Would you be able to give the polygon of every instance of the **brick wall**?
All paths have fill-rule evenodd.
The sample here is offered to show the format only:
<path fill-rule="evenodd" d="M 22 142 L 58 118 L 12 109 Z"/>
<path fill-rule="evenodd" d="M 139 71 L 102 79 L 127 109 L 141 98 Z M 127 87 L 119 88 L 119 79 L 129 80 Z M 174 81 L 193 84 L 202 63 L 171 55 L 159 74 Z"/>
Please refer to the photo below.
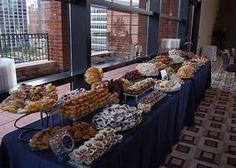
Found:
<path fill-rule="evenodd" d="M 132 44 L 137 43 L 137 44 L 142 46 L 142 52 L 145 56 L 146 52 L 146 48 L 147 26 L 147 16 L 137 14 L 133 14 L 122 12 L 112 10 L 108 10 L 107 15 L 107 26 L 108 38 L 108 42 L 110 46 L 114 46 L 116 47 L 111 50 L 114 50 L 115 56 L 126 56 L 130 55 L 131 51 L 131 48 Z M 141 8 L 145 8 L 146 6 L 146 0 L 140 0 L 139 3 L 139 7 Z"/>
<path fill-rule="evenodd" d="M 46 32 L 48 33 L 49 37 L 49 59 L 51 60 L 55 60 L 57 64 L 60 71 L 65 71 L 69 70 L 69 65 L 70 61 L 69 54 L 69 36 L 68 23 L 69 25 L 67 14 L 67 4 L 60 2 L 55 1 L 51 1 L 49 2 L 44 2 L 45 18 L 47 18 L 46 23 Z"/>
<path fill-rule="evenodd" d="M 177 28 L 178 23 L 177 21 L 169 20 L 164 18 L 160 18 L 160 39 L 163 38 L 176 38 Z M 165 14 L 165 15 L 177 17 L 178 15 L 179 0 L 162 0 L 161 5 L 161 14 Z"/>
<path fill-rule="evenodd" d="M 31 79 L 37 78 L 48 75 L 53 74 L 57 72 L 57 69 L 55 68 L 57 65 L 58 64 L 54 61 L 50 61 L 48 62 L 41 63 L 34 65 L 27 65 L 29 63 L 22 63 L 26 65 L 24 66 L 18 67 L 16 65 L 16 70 L 17 80 L 18 82 Z"/>
<path fill-rule="evenodd" d="M 61 2 L 57 1 L 44 1 L 40 0 L 38 6 L 38 8 L 34 9 L 29 8 L 29 15 L 30 23 L 29 27 L 30 33 L 48 33 L 49 47 L 49 60 L 53 60 L 57 62 L 55 68 L 62 72 L 64 71 L 68 71 L 70 66 L 69 49 L 69 36 L 68 23 L 69 25 L 67 14 L 68 7 L 66 3 Z"/>
<path fill-rule="evenodd" d="M 138 31 L 139 29 L 138 35 L 138 39 L 139 45 L 141 45 L 144 53 L 145 51 L 146 53 L 146 42 L 147 38 L 146 40 L 147 36 L 147 16 L 143 15 L 139 15 L 139 24 Z M 146 0 L 140 0 L 139 3 L 139 8 L 146 9 Z"/>

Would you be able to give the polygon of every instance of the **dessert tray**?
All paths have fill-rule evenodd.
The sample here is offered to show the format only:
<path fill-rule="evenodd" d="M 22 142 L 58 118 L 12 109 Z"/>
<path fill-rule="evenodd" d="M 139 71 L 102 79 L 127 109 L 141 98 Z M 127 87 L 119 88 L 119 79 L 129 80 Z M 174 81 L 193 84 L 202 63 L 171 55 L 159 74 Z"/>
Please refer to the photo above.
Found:
<path fill-rule="evenodd" d="M 164 69 L 168 66 L 160 61 L 157 61 L 154 63 L 156 67 L 159 71 Z"/>
<path fill-rule="evenodd" d="M 181 67 L 176 74 L 179 78 L 184 79 L 189 79 L 193 78 L 194 74 L 197 70 L 191 65 L 185 65 Z"/>
<path fill-rule="evenodd" d="M 36 133 L 32 138 L 29 143 L 29 146 L 34 150 L 45 150 L 50 149 L 50 145 L 49 143 L 50 137 L 58 131 L 62 129 L 64 129 L 70 133 L 75 142 L 80 142 L 81 140 L 85 140 L 89 139 L 95 135 L 96 134 L 96 130 L 95 129 L 91 127 L 91 125 L 85 122 L 76 122 L 71 125 L 63 126 L 64 127 L 57 126 L 53 128 L 49 128 L 43 129 L 43 130 Z"/>
<path fill-rule="evenodd" d="M 136 70 L 137 70 L 144 76 L 156 76 L 160 73 L 159 72 L 155 65 L 151 63 L 141 63 L 136 66 Z"/>
<path fill-rule="evenodd" d="M 133 70 L 126 73 L 126 74 L 121 77 L 125 79 L 126 79 L 130 81 L 135 81 L 140 79 L 142 75 L 138 70 Z"/>
<path fill-rule="evenodd" d="M 158 55 L 160 56 L 156 56 L 155 60 L 158 61 L 159 61 L 165 64 L 168 64 L 172 62 L 172 60 L 169 56 L 165 55 Z"/>
<path fill-rule="evenodd" d="M 178 50 L 174 49 L 173 50 L 169 50 L 168 53 L 169 55 L 173 55 L 182 56 L 183 54 L 182 55 L 182 50 Z"/>
<path fill-rule="evenodd" d="M 156 90 L 167 93 L 175 92 L 180 90 L 181 89 L 181 85 L 178 81 L 174 80 L 164 80 L 166 81 L 158 82 L 157 82 L 154 88 L 156 89 L 154 90 Z"/>
<path fill-rule="evenodd" d="M 138 97 L 142 95 L 144 93 L 151 89 L 152 89 L 155 84 L 155 80 L 152 78 L 148 78 L 146 79 L 145 79 L 135 83 L 132 85 L 126 88 L 124 92 L 125 98 L 126 101 L 128 95 L 130 97 L 135 97 L 137 102 Z"/>
<path fill-rule="evenodd" d="M 144 94 L 145 93 L 149 91 L 149 90 L 153 90 L 154 87 L 152 86 L 142 91 L 141 93 L 137 94 L 123 93 L 125 97 L 125 103 L 127 101 L 127 97 L 134 97 L 137 104 L 138 100 L 138 98 Z"/>
<path fill-rule="evenodd" d="M 177 55 L 170 55 L 169 57 L 172 59 L 173 63 L 182 63 L 186 60 L 182 57 Z"/>
<path fill-rule="evenodd" d="M 19 114 L 24 114 L 17 118 L 14 122 L 14 126 L 19 129 L 26 130 L 19 135 L 19 139 L 22 139 L 22 136 L 28 132 L 32 130 L 39 130 L 43 128 L 44 128 L 43 114 L 46 114 L 46 127 L 48 127 L 49 122 L 48 122 L 50 118 L 51 125 L 53 125 L 53 112 L 55 112 L 56 105 L 58 101 L 58 96 L 57 91 L 55 86 L 51 84 L 35 86 L 28 85 L 23 83 L 16 89 L 10 92 L 10 96 L 9 96 L 0 104 L 0 108 L 4 111 Z M 39 128 L 31 127 L 19 127 L 17 124 L 21 119 L 26 117 L 36 112 L 40 112 L 41 125 L 43 125 Z"/>
<path fill-rule="evenodd" d="M 140 100 L 138 103 L 137 108 L 138 106 L 138 110 L 139 109 L 146 113 L 150 112 L 151 109 L 153 105 L 154 105 L 159 101 L 163 99 L 166 95 L 165 93 L 162 93 L 158 91 L 154 91 L 152 92 L 146 96 L 141 99 Z"/>
<path fill-rule="evenodd" d="M 190 60 L 197 63 L 195 64 L 199 65 L 197 66 L 200 67 L 206 64 L 208 60 L 207 58 L 202 56 L 203 57 L 194 58 L 196 59 L 192 59 Z"/>
<path fill-rule="evenodd" d="M 55 86 L 51 84 L 37 86 L 33 86 L 25 84 L 21 84 L 17 89 L 11 92 L 10 91 L 10 96 L 9 96 L 0 104 L 0 108 L 4 111 L 15 113 L 33 113 L 47 110 L 55 106 L 56 103 L 58 98 L 57 91 Z"/>
<path fill-rule="evenodd" d="M 98 89 L 90 90 L 80 89 L 72 92 L 60 98 L 59 111 L 59 113 L 67 118 L 71 119 L 75 121 L 84 116 L 102 107 L 103 107 L 109 103 L 109 94 L 107 89 Z"/>
<path fill-rule="evenodd" d="M 78 148 L 73 150 L 69 155 L 70 159 L 69 164 L 73 166 L 78 168 L 85 167 L 90 165 L 96 160 L 109 150 L 113 146 L 118 143 L 122 141 L 123 136 L 119 134 L 116 134 L 114 129 L 108 127 L 104 129 L 99 131 L 99 133 L 95 135 L 96 136 L 87 141 L 81 146 Z"/>
<path fill-rule="evenodd" d="M 134 127 L 138 125 L 142 120 L 142 110 L 139 110 L 135 107 L 130 107 L 129 105 L 123 104 L 125 105 L 114 104 L 113 105 L 109 107 L 104 109 L 103 112 L 99 113 L 94 116 L 92 120 L 92 124 L 94 127 L 95 128 L 99 130 L 109 127 L 113 128 L 116 132 L 119 131 L 125 131 Z"/>

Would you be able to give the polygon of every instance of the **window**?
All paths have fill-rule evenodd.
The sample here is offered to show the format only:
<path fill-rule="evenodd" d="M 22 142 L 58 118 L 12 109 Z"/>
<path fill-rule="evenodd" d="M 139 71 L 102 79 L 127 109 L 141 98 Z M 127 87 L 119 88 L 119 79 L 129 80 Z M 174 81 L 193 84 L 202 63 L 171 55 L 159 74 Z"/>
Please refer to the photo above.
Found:
<path fill-rule="evenodd" d="M 106 1 L 117 3 L 123 5 L 131 6 L 132 7 L 146 9 L 146 0 L 108 0 Z"/>
<path fill-rule="evenodd" d="M 180 1 L 178 0 L 162 0 L 161 3 L 161 11 L 159 36 L 160 36 L 159 48 L 160 52 L 171 49 L 172 48 L 166 48 L 168 45 L 168 43 L 166 47 L 166 44 L 164 40 L 170 38 L 176 39 L 178 37 L 178 33 L 179 15 L 179 11 Z"/>
<path fill-rule="evenodd" d="M 132 60 L 138 57 L 142 57 L 147 56 L 146 50 L 147 30 L 147 16 L 144 15 L 125 12 L 118 11 L 100 7 L 96 7 L 92 5 L 90 11 L 91 19 L 91 62 L 92 66 L 96 66 L 103 67 L 120 63 Z"/>
<path fill-rule="evenodd" d="M 69 39 L 69 31 L 67 27 L 67 23 L 68 19 L 67 14 L 67 4 L 57 1 L 41 0 L 27 1 L 10 1 L 5 1 L 3 10 L 5 14 L 1 23 L 0 32 L 1 43 L 0 52 L 0 57 L 9 57 L 15 60 L 16 65 L 17 79 L 18 81 L 22 81 L 59 73 L 70 71 L 70 60 L 68 43 Z M 33 63 L 35 66 L 28 66 Z"/>

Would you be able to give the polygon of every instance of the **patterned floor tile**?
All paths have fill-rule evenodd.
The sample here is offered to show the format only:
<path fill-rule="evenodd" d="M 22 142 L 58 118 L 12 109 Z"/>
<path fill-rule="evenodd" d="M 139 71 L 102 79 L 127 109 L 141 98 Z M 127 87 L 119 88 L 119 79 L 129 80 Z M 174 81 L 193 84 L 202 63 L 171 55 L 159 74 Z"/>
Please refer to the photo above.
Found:
<path fill-rule="evenodd" d="M 167 158 L 165 164 L 164 163 L 165 168 L 200 168 L 236 168 L 236 81 L 235 74 L 222 71 L 221 73 L 215 74 L 212 75 L 212 87 L 205 92 L 205 97 L 198 108 L 195 114 L 195 127 L 185 127 L 182 132 L 179 143 L 174 146 L 171 153 Z"/>
<path fill-rule="evenodd" d="M 194 159 L 191 163 L 189 167 L 190 168 L 221 168 L 217 165 L 208 163 L 208 162 L 203 161 Z"/>
<path fill-rule="evenodd" d="M 220 167 L 225 168 L 235 168 L 236 166 L 236 156 L 225 153 L 223 153 L 222 156 L 222 158 L 221 162 Z"/>

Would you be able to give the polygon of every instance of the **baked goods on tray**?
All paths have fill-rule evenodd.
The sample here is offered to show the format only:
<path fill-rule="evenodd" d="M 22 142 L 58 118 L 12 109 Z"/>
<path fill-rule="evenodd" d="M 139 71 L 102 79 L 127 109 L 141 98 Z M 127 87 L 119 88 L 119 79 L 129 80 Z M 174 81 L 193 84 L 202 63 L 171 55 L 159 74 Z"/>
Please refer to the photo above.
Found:
<path fill-rule="evenodd" d="M 85 80 L 88 84 L 92 85 L 94 83 L 101 82 L 103 77 L 103 73 L 102 69 L 97 68 L 93 67 L 91 67 L 87 69 L 84 76 L 85 76 Z"/>
<path fill-rule="evenodd" d="M 109 99 L 109 96 L 108 89 L 104 88 L 101 87 L 101 88 L 97 90 L 97 89 L 86 91 L 85 90 L 84 94 L 74 96 L 61 103 L 59 106 L 59 113 L 66 117 L 73 118 L 85 115 L 103 106 L 108 103 Z"/>
<path fill-rule="evenodd" d="M 157 61 L 156 60 L 155 65 L 158 70 L 159 71 L 164 69 L 168 66 L 167 65 L 160 61 Z"/>
<path fill-rule="evenodd" d="M 172 60 L 171 58 L 165 55 L 158 55 L 160 56 L 156 56 L 155 60 L 156 58 L 156 61 L 159 61 L 165 64 L 169 64 Z"/>
<path fill-rule="evenodd" d="M 59 126 L 52 128 L 47 128 L 35 134 L 32 138 L 29 144 L 30 147 L 35 150 L 43 150 L 50 149 L 49 141 L 51 136 L 57 132 L 58 130 L 63 129 L 67 130 L 71 135 L 75 142 L 78 142 L 82 140 L 86 140 L 91 138 L 92 137 L 96 134 L 96 130 L 93 128 L 92 128 L 90 124 L 83 122 L 76 122 L 71 125 L 61 127 Z"/>
<path fill-rule="evenodd" d="M 188 65 L 185 65 L 181 67 L 178 71 L 176 75 L 180 78 L 183 79 L 188 79 L 193 77 L 194 69 L 192 66 Z"/>
<path fill-rule="evenodd" d="M 117 143 L 121 141 L 123 136 L 119 134 L 116 134 L 114 129 L 110 128 L 106 128 L 102 130 L 101 131 L 88 141 L 84 142 L 84 144 L 78 148 L 72 151 L 69 155 L 71 159 L 71 161 L 75 163 L 76 164 L 82 165 L 84 164 L 88 165 L 92 164 L 93 161 L 97 159 L 101 156 L 110 148 Z"/>
<path fill-rule="evenodd" d="M 196 73 L 198 68 L 199 68 L 197 62 L 195 61 L 188 60 L 190 61 L 185 61 L 183 64 L 183 66 L 187 66 L 193 70 L 193 73 Z"/>
<path fill-rule="evenodd" d="M 152 106 L 159 101 L 165 97 L 167 95 L 164 93 L 162 93 L 158 91 L 154 91 L 152 92 L 146 96 L 140 99 L 137 106 L 138 108 L 139 109 L 146 113 L 150 111 Z"/>
<path fill-rule="evenodd" d="M 182 51 L 182 55 L 189 59 L 194 58 L 198 57 L 192 52 L 188 51 Z"/>
<path fill-rule="evenodd" d="M 176 80 L 166 80 L 158 83 L 156 83 L 155 88 L 157 90 L 159 90 L 163 92 L 175 92 L 181 89 L 181 84 Z"/>
<path fill-rule="evenodd" d="M 206 64 L 208 60 L 207 57 L 201 56 L 198 57 L 190 60 L 190 61 L 195 62 L 196 62 L 199 67 L 205 65 Z"/>
<path fill-rule="evenodd" d="M 172 50 L 171 50 L 167 53 L 170 55 L 182 56 L 183 55 L 183 51 L 182 50 L 178 50 L 174 49 Z"/>
<path fill-rule="evenodd" d="M 170 55 L 169 57 L 171 58 L 174 63 L 183 63 L 184 62 L 184 58 L 180 56 L 176 55 Z"/>
<path fill-rule="evenodd" d="M 29 113 L 38 112 L 49 108 L 53 106 L 54 106 L 57 101 L 58 96 L 57 93 L 56 86 L 55 86 L 51 84 L 37 86 L 33 86 L 25 84 L 21 84 L 18 89 L 11 92 L 10 91 L 10 96 L 6 99 L 0 104 L 0 108 L 4 111 L 6 111 L 16 113 Z"/>
<path fill-rule="evenodd" d="M 128 72 L 124 75 L 121 77 L 130 81 L 134 81 L 140 79 L 142 75 L 138 70 L 133 70 L 129 72 Z"/>
<path fill-rule="evenodd" d="M 182 65 L 182 63 L 172 63 L 168 65 L 170 66 L 168 67 L 170 67 L 174 70 L 175 74 Z"/>
<path fill-rule="evenodd" d="M 125 87 L 125 91 L 124 92 L 131 95 L 138 95 L 145 91 L 146 90 L 151 87 L 155 84 L 155 80 L 151 78 L 147 78 L 147 79 L 142 80 L 133 84 L 133 85 L 126 88 Z"/>
<path fill-rule="evenodd" d="M 105 108 L 102 112 L 95 115 L 92 120 L 92 124 L 95 128 L 99 130 L 103 129 L 107 127 L 110 127 L 116 130 L 117 131 L 124 131 L 132 128 L 141 122 L 142 118 L 142 111 L 130 106 L 125 104 L 121 105 L 117 104 L 113 104 L 112 106 Z"/>
<path fill-rule="evenodd" d="M 157 76 L 159 73 L 155 65 L 151 63 L 141 63 L 136 66 L 136 70 L 137 70 L 144 76 Z"/>

